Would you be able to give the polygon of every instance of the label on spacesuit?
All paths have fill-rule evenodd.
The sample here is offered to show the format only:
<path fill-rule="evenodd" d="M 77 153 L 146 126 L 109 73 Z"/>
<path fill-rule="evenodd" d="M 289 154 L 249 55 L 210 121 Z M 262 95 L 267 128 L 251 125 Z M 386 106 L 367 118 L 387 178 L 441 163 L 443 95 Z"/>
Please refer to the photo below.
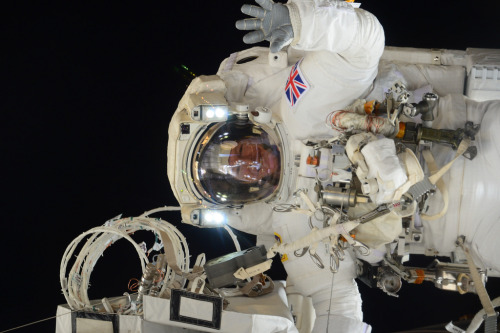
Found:
<path fill-rule="evenodd" d="M 279 234 L 275 232 L 274 235 L 275 235 L 275 239 L 281 244 L 282 244 L 282 238 Z M 287 254 L 281 254 L 281 261 L 284 262 L 288 260 L 288 258 Z"/>
<path fill-rule="evenodd" d="M 291 71 L 286 83 L 285 90 L 285 95 L 291 107 L 295 106 L 303 95 L 308 91 L 309 85 L 301 71 L 300 68 L 301 59 L 292 67 Z"/>

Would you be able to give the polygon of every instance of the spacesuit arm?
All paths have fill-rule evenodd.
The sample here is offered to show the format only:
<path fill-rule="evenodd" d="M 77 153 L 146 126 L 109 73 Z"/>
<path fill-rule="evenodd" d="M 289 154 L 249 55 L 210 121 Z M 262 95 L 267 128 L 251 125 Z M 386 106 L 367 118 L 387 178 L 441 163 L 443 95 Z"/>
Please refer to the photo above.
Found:
<path fill-rule="evenodd" d="M 351 4 L 341 1 L 313 0 L 315 1 L 292 0 L 287 3 L 293 28 L 294 38 L 291 45 L 297 50 L 310 51 L 327 51 L 340 54 L 347 61 L 361 68 L 368 68 L 376 65 L 383 51 L 385 42 L 383 29 L 377 19 L 370 13 L 358 8 L 353 8 Z"/>
<path fill-rule="evenodd" d="M 240 210 L 239 208 L 238 213 L 242 219 L 235 219 L 227 222 L 229 225 L 234 228 L 241 231 L 258 236 L 261 235 L 273 236 L 272 222 L 271 218 L 273 213 L 272 206 L 265 203 L 260 202 L 258 203 L 244 205 Z"/>

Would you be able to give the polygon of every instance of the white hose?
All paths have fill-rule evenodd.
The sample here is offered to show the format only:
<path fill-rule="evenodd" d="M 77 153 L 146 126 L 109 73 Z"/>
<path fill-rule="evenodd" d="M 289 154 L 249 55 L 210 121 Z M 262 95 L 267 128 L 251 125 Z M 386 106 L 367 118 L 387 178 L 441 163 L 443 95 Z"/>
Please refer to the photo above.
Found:
<path fill-rule="evenodd" d="M 161 207 L 144 212 L 143 214 L 138 217 L 148 217 L 148 216 L 158 212 L 167 211 L 180 211 L 181 209 L 181 207 L 175 206 L 163 206 L 165 207 Z"/>
<path fill-rule="evenodd" d="M 88 297 L 88 291 L 90 276 L 97 262 L 107 248 L 122 238 L 128 240 L 134 247 L 139 257 L 143 274 L 149 261 L 143 250 L 133 239 L 130 235 L 139 230 L 153 231 L 156 235 L 164 235 L 169 239 L 161 239 L 171 243 L 174 250 L 175 263 L 182 272 L 189 272 L 189 251 L 185 237 L 171 224 L 160 219 L 149 218 L 148 215 L 161 211 L 178 210 L 178 207 L 163 207 L 148 211 L 138 217 L 125 218 L 113 221 L 111 224 L 93 228 L 77 237 L 68 245 L 62 258 L 60 269 L 60 280 L 63 293 L 69 305 L 74 310 L 93 309 Z M 162 281 L 162 292 L 173 283 L 176 275 L 168 266 Z M 67 270 L 68 264 L 78 245 L 85 237 L 86 240 L 69 271 Z"/>
<path fill-rule="evenodd" d="M 236 235 L 234 233 L 228 225 L 224 225 L 224 228 L 228 233 L 232 239 L 235 246 L 237 252 L 239 252 L 241 251 L 241 247 Z"/>

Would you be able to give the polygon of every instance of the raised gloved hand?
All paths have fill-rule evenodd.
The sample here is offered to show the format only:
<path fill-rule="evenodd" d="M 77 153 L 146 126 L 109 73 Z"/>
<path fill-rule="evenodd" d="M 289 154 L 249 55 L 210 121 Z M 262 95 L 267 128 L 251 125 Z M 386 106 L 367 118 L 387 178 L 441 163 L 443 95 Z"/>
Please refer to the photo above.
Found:
<path fill-rule="evenodd" d="M 279 3 L 275 3 L 271 0 L 255 0 L 261 7 L 250 5 L 243 5 L 241 9 L 242 13 L 255 17 L 236 21 L 236 27 L 240 30 L 256 30 L 246 34 L 243 38 L 243 41 L 248 44 L 256 43 L 265 40 L 270 41 L 270 46 L 271 52 L 275 53 L 279 51 L 293 40 L 293 31 L 288 8 L 284 5 Z"/>

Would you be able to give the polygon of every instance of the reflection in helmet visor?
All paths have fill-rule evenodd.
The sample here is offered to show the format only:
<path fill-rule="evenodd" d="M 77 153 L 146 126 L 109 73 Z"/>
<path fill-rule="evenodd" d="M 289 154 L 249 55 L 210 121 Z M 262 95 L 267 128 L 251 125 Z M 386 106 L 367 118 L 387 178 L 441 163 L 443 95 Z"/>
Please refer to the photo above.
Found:
<path fill-rule="evenodd" d="M 195 177 L 195 183 L 199 191 L 207 200 L 218 203 L 233 204 L 241 204 L 264 199 L 273 194 L 278 187 L 281 171 L 281 159 L 277 141 L 261 128 L 248 121 L 237 120 L 215 125 L 207 131 L 194 151 L 198 158 L 193 160 L 193 173 Z"/>
<path fill-rule="evenodd" d="M 268 149 L 264 144 L 253 138 L 246 139 L 243 139 L 238 142 L 237 146 L 230 150 L 228 161 L 228 172 L 234 177 L 245 182 L 256 182 L 274 174 L 279 167 L 279 162 L 278 158 L 272 149 Z"/>

